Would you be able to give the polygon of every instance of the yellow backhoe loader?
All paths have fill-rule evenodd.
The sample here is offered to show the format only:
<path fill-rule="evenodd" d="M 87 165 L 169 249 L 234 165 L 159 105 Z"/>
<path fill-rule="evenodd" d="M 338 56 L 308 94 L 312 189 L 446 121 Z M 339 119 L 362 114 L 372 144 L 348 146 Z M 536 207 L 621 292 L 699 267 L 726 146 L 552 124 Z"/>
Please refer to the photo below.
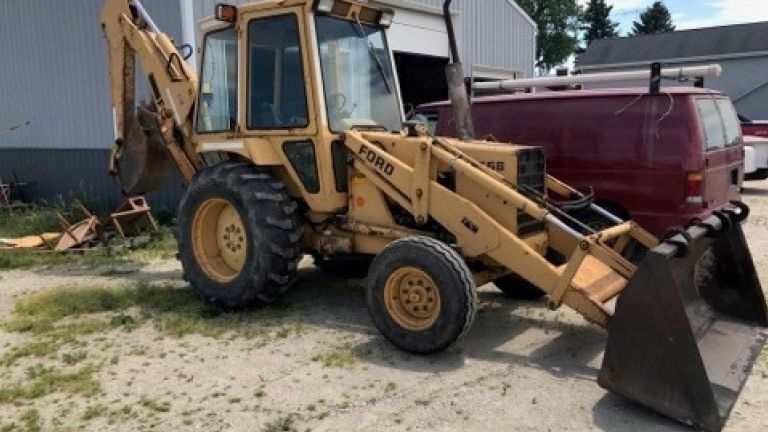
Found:
<path fill-rule="evenodd" d="M 138 0 L 106 0 L 101 18 L 108 45 L 116 140 L 109 166 L 126 194 L 147 193 L 161 184 L 167 164 L 174 165 L 187 185 L 178 213 L 179 258 L 190 286 L 209 301 L 228 308 L 242 308 L 274 300 L 293 284 L 301 255 L 310 252 L 321 266 L 361 257 L 369 257 L 367 300 L 374 324 L 393 345 L 414 353 L 428 354 L 453 346 L 470 328 L 476 311 L 476 287 L 491 281 L 508 293 L 523 295 L 544 294 L 551 309 L 567 305 L 609 333 L 599 384 L 682 422 L 712 431 L 721 429 L 765 340 L 768 318 L 764 296 L 740 225 L 749 212 L 742 203 L 734 203 L 660 241 L 631 221 L 623 221 L 595 204 L 586 196 L 546 174 L 544 154 L 540 148 L 473 139 L 465 86 L 446 0 L 446 18 L 453 60 L 446 71 L 461 139 L 431 137 L 422 125 L 404 122 L 397 77 L 385 34 L 394 17 L 391 10 L 347 0 L 267 0 L 244 6 L 216 5 L 215 17 L 201 22 L 200 66 L 197 73 L 184 61 L 189 47 L 180 48 L 158 29 Z M 589 208 L 612 223 L 600 232 L 585 225 L 566 210 Z M 147 78 L 151 101 L 136 105 L 136 60 Z"/>

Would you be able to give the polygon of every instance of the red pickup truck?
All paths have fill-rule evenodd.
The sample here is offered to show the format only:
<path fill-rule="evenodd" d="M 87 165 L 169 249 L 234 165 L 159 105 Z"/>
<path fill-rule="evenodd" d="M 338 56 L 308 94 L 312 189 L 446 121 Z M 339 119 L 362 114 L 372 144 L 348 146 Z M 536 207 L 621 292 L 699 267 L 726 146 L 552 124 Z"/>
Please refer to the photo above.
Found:
<path fill-rule="evenodd" d="M 768 121 L 753 121 L 741 116 L 739 116 L 743 133 L 745 137 L 745 163 L 746 167 L 745 174 L 745 180 L 763 180 L 768 179 Z"/>
<path fill-rule="evenodd" d="M 719 91 L 687 88 L 666 88 L 657 96 L 650 96 L 645 89 L 611 89 L 490 96 L 474 98 L 472 108 L 476 135 L 503 141 L 540 146 L 545 149 L 549 173 L 584 191 L 594 188 L 596 202 L 620 216 L 633 219 L 657 235 L 694 218 L 703 218 L 710 212 L 739 197 L 743 174 L 743 139 L 737 115 L 729 98 Z M 441 135 L 455 135 L 455 127 L 449 101 L 418 106 L 413 119 L 426 123 L 432 132 Z"/>
<path fill-rule="evenodd" d="M 761 137 L 768 138 L 768 121 L 753 121 L 741 116 L 739 116 L 741 123 L 742 130 L 744 135 L 755 136 Z"/>

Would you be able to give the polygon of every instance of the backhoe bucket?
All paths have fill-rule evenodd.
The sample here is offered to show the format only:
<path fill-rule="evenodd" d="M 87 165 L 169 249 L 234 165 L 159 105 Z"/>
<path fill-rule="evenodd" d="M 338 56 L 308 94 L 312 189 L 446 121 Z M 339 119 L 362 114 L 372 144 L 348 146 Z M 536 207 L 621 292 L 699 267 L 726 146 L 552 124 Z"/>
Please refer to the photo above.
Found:
<path fill-rule="evenodd" d="M 768 322 L 765 299 L 740 223 L 748 214 L 747 206 L 735 202 L 736 207 L 731 207 L 684 231 L 649 251 L 626 288 L 617 300 L 615 313 L 608 326 L 608 341 L 599 378 L 601 386 L 679 421 L 709 431 L 719 431 L 723 426 L 765 342 Z"/>
<path fill-rule="evenodd" d="M 168 163 L 168 156 L 163 138 L 159 130 L 156 115 L 153 111 L 143 106 L 138 106 L 136 119 L 131 126 L 125 141 L 120 147 L 115 157 L 116 176 L 124 193 L 129 196 L 140 195 L 155 190 L 161 186 L 166 176 Z"/>

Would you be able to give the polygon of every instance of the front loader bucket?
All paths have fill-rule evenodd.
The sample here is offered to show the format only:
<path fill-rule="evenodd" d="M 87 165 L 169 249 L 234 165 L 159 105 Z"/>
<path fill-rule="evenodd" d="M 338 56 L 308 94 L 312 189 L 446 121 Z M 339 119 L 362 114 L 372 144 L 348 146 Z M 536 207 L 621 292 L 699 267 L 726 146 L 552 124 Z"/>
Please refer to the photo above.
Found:
<path fill-rule="evenodd" d="M 768 322 L 765 299 L 740 223 L 748 213 L 747 207 L 739 204 L 696 225 L 649 251 L 626 288 L 617 300 L 615 313 L 608 326 L 608 341 L 599 378 L 601 386 L 663 414 L 690 425 L 709 431 L 719 431 L 723 426 L 765 341 Z"/>
<path fill-rule="evenodd" d="M 129 196 L 144 194 L 159 188 L 165 178 L 168 165 L 168 156 L 163 138 L 159 130 L 156 114 L 151 110 L 139 105 L 136 119 L 131 126 L 125 141 L 120 147 L 115 159 L 116 176 L 124 193 Z"/>

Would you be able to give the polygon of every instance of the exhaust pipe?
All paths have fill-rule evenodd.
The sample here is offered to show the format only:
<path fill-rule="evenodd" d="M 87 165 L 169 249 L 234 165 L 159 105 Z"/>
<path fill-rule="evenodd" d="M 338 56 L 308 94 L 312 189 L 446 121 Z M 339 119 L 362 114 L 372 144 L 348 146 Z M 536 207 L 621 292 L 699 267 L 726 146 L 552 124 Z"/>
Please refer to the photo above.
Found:
<path fill-rule="evenodd" d="M 449 41 L 452 62 L 446 68 L 446 75 L 449 94 L 455 117 L 458 137 L 462 140 L 466 141 L 474 138 L 474 130 L 468 96 L 464 78 L 463 67 L 461 63 L 450 8 L 452 0 L 445 0 L 443 7 L 444 18 Z"/>

